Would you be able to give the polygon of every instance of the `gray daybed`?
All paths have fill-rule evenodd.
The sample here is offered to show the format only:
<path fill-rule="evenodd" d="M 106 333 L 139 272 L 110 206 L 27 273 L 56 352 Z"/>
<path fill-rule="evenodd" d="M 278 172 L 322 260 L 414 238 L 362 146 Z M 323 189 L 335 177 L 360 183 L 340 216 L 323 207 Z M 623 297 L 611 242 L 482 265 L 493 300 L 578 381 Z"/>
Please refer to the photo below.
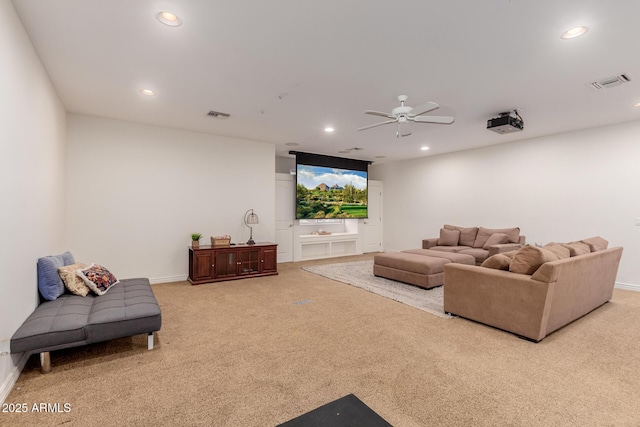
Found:
<path fill-rule="evenodd" d="M 161 311 L 150 285 L 149 280 L 145 278 L 122 279 L 101 296 L 90 293 L 84 297 L 66 292 L 51 301 L 47 300 L 42 302 L 13 335 L 10 343 L 11 353 L 39 353 L 43 373 L 49 372 L 51 367 L 49 352 L 56 350 L 84 345 L 141 334 L 148 334 L 148 350 L 153 349 L 153 333 L 161 329 Z"/>

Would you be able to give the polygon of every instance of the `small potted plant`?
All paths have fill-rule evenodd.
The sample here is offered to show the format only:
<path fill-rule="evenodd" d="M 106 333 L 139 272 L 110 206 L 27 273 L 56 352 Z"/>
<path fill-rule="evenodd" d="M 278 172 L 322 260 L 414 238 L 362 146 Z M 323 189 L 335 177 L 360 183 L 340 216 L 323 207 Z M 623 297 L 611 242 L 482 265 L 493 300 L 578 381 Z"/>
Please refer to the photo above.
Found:
<path fill-rule="evenodd" d="M 192 248 L 198 248 L 199 246 L 199 241 L 201 237 L 201 233 L 193 233 L 191 234 L 192 242 Z"/>

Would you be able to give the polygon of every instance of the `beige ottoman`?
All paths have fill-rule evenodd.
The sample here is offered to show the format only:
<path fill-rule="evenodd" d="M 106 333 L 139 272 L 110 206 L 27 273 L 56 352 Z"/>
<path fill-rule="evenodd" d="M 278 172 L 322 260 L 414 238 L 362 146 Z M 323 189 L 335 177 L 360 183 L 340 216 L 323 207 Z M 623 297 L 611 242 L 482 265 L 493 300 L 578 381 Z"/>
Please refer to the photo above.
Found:
<path fill-rule="evenodd" d="M 469 254 L 465 254 L 448 252 L 426 249 L 412 249 L 401 251 L 401 253 L 408 253 L 420 255 L 447 259 L 453 263 L 457 263 L 471 265 L 476 265 L 476 261 L 474 256 Z"/>
<path fill-rule="evenodd" d="M 443 252 L 420 249 L 406 251 L 393 253 L 383 253 L 374 256 L 374 275 L 411 284 L 428 289 L 442 285 L 444 276 L 444 265 L 451 262 L 461 263 L 471 265 L 475 265 L 475 258 L 470 255 Z"/>

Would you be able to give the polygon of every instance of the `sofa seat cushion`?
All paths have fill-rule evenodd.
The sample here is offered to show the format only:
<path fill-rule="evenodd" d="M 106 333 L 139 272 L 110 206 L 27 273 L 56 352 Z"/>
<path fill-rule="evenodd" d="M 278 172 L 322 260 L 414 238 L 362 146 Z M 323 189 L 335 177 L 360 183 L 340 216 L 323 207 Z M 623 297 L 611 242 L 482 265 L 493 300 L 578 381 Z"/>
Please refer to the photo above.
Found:
<path fill-rule="evenodd" d="M 63 294 L 55 300 L 42 302 L 14 334 L 10 343 L 12 354 L 44 348 L 63 348 L 68 344 L 82 344 L 86 342 L 85 328 L 91 309 L 94 297 L 90 296 L 83 298 L 70 294 Z"/>
<path fill-rule="evenodd" d="M 430 250 L 446 252 L 457 253 L 461 251 L 461 250 L 470 249 L 470 247 L 468 246 L 441 246 L 437 245 L 439 246 L 434 246 L 428 249 Z"/>
<path fill-rule="evenodd" d="M 410 253 L 425 256 L 435 257 L 448 259 L 450 261 L 456 263 L 471 265 L 475 265 L 475 259 L 473 256 L 459 253 L 448 252 L 442 251 L 436 251 L 428 249 L 412 249 L 408 250 L 400 251 L 403 253 Z"/>
<path fill-rule="evenodd" d="M 464 249 L 458 252 L 459 253 L 473 256 L 475 259 L 477 264 L 481 264 L 483 262 L 487 259 L 489 255 L 489 251 L 485 249 L 479 248 L 467 248 L 469 249 Z"/>
<path fill-rule="evenodd" d="M 86 328 L 87 332 L 87 343 L 99 342 L 121 337 L 141 334 L 160 329 L 161 321 L 161 312 L 147 278 L 135 278 L 133 279 L 122 279 L 118 285 L 110 288 L 108 293 L 95 298 L 90 311 Z"/>

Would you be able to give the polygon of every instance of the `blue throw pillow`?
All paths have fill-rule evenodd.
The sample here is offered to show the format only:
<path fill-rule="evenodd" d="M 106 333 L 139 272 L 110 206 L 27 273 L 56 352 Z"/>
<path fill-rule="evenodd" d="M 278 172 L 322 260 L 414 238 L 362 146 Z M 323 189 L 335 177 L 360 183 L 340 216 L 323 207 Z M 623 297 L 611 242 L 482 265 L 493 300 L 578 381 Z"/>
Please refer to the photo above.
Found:
<path fill-rule="evenodd" d="M 61 255 L 64 263 L 64 266 L 69 266 L 67 265 L 75 264 L 75 260 L 71 252 L 67 251 Z"/>
<path fill-rule="evenodd" d="M 53 301 L 63 294 L 65 290 L 64 284 L 58 273 L 58 268 L 75 263 L 73 255 L 69 252 L 65 252 L 64 254 L 39 258 L 37 263 L 38 281 L 38 288 L 42 296 L 47 300 Z"/>

